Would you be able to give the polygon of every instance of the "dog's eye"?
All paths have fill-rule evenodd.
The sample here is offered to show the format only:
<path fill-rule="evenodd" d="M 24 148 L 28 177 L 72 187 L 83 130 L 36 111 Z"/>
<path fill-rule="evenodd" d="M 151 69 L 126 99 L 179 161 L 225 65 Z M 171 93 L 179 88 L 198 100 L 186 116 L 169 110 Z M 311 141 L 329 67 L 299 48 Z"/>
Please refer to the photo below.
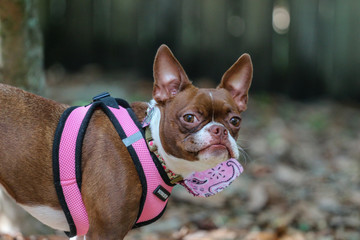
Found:
<path fill-rule="evenodd" d="M 232 117 L 230 120 L 230 122 L 233 126 L 238 127 L 240 126 L 241 120 L 239 117 Z"/>
<path fill-rule="evenodd" d="M 193 123 L 195 120 L 195 116 L 192 114 L 187 114 L 183 116 L 184 121 L 189 123 Z"/>

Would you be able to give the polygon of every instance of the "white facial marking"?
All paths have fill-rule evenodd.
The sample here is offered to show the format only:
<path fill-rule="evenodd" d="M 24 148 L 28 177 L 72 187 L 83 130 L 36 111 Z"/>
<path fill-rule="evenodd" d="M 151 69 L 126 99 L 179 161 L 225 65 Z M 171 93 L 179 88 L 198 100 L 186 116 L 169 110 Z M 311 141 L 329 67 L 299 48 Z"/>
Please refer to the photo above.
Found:
<path fill-rule="evenodd" d="M 160 138 L 160 127 L 161 113 L 159 108 L 155 106 L 156 102 L 152 100 L 149 105 L 149 108 L 154 107 L 153 114 L 150 124 L 151 133 L 154 140 L 154 144 L 157 146 L 159 154 L 163 157 L 166 164 L 170 170 L 185 177 L 194 172 L 195 171 L 203 171 L 211 168 L 224 161 L 228 159 L 228 154 L 224 154 L 224 156 L 215 156 L 210 153 L 199 154 L 199 161 L 190 161 L 175 157 L 165 152 L 164 148 L 162 146 Z M 219 125 L 223 126 L 222 124 L 215 122 L 210 122 L 197 133 L 196 134 L 196 140 L 200 143 L 206 144 L 211 137 L 209 130 L 212 125 Z M 239 151 L 235 140 L 230 134 L 228 135 L 231 147 L 235 158 L 239 158 Z"/>
<path fill-rule="evenodd" d="M 211 141 L 212 137 L 211 133 L 210 132 L 210 128 L 215 125 L 216 125 L 220 126 L 224 128 L 229 132 L 230 132 L 223 124 L 216 122 L 213 121 L 204 126 L 204 127 L 195 134 L 195 139 L 194 139 L 196 143 L 200 144 L 200 148 L 206 147 L 209 141 Z M 228 138 L 230 143 L 230 147 L 233 152 L 234 156 L 234 158 L 238 159 L 239 157 L 239 152 L 238 147 L 234 138 L 229 134 L 228 133 Z M 214 156 L 209 156 L 209 158 L 214 158 Z"/>
<path fill-rule="evenodd" d="M 214 107 L 213 100 L 213 96 L 211 92 L 209 92 L 210 98 L 211 98 L 212 108 L 212 120 L 214 123 Z"/>

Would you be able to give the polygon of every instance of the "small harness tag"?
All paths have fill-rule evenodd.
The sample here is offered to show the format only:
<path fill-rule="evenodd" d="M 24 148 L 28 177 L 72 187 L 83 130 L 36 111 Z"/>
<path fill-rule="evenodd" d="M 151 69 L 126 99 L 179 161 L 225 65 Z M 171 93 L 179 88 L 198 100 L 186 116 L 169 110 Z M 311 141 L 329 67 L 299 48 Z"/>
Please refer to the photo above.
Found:
<path fill-rule="evenodd" d="M 160 200 L 165 201 L 170 197 L 170 193 L 163 187 L 160 184 L 154 191 L 153 193 L 157 196 Z"/>

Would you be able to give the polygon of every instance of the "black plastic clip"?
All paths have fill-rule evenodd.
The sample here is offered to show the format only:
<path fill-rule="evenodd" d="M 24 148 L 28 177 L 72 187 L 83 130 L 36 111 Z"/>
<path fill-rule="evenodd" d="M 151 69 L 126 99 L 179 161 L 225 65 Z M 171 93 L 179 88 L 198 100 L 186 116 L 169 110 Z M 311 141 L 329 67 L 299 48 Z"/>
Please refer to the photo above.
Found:
<path fill-rule="evenodd" d="M 100 94 L 93 97 L 93 102 L 97 102 L 100 101 L 106 105 L 107 106 L 112 107 L 118 109 L 119 109 L 119 105 L 115 99 L 111 97 L 109 93 L 108 92 L 104 92 Z"/>
<path fill-rule="evenodd" d="M 98 101 L 104 98 L 109 97 L 110 97 L 110 94 L 108 92 L 104 92 L 100 94 L 99 94 L 92 98 L 93 102 Z"/>

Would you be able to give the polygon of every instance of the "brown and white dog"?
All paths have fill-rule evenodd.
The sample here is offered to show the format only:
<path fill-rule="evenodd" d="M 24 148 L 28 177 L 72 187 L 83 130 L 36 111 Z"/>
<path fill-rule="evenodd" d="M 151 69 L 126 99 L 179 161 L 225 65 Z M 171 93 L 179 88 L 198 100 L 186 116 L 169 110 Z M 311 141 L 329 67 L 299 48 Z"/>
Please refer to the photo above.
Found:
<path fill-rule="evenodd" d="M 217 89 L 200 89 L 193 86 L 182 67 L 166 45 L 162 45 L 158 50 L 154 62 L 154 78 L 153 99 L 150 103 L 136 102 L 131 105 L 139 120 L 143 121 L 150 104 L 156 108 L 150 123 L 152 135 L 159 152 L 170 170 L 180 175 L 185 176 L 194 171 L 204 171 L 230 158 L 239 158 L 239 151 L 236 141 L 240 127 L 241 113 L 247 109 L 248 93 L 252 78 L 252 63 L 249 55 L 244 54 L 225 72 Z M 53 228 L 68 231 L 68 225 L 58 200 L 53 183 L 52 160 L 52 147 L 54 135 L 60 116 L 68 106 L 35 95 L 7 85 L 0 84 L 0 184 L 14 200 L 37 219 Z M 133 226 L 137 217 L 142 189 L 136 169 L 125 146 L 121 141 L 109 120 L 102 111 L 96 111 L 90 121 L 84 140 L 82 151 L 82 196 L 88 214 L 90 226 L 86 239 L 122 239 Z"/>

